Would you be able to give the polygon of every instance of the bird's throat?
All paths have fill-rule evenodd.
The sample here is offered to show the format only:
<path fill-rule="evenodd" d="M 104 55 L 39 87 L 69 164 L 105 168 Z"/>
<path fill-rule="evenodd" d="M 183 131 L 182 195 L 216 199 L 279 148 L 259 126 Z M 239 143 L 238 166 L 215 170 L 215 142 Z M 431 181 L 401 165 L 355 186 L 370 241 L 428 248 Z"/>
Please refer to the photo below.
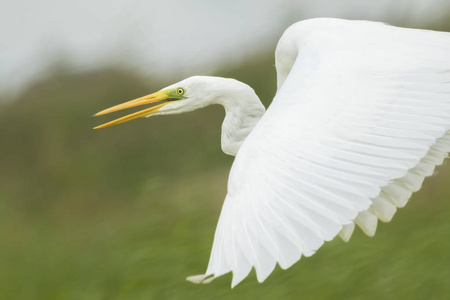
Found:
<path fill-rule="evenodd" d="M 224 105 L 226 113 L 224 121 L 222 125 L 221 145 L 222 151 L 226 154 L 234 156 L 236 155 L 242 144 L 254 128 L 265 112 L 265 108 L 255 93 L 253 100 L 246 100 L 243 106 L 241 101 L 242 107 L 233 106 L 231 109 L 228 105 Z"/>

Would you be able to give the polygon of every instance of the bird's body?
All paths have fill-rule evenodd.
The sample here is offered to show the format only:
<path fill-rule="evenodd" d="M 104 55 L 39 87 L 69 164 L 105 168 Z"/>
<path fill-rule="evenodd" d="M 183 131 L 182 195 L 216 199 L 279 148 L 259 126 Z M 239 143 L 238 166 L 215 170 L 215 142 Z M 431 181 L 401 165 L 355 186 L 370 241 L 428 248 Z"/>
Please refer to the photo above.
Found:
<path fill-rule="evenodd" d="M 419 189 L 425 177 L 433 174 L 435 166 L 441 164 L 450 150 L 450 33 L 400 28 L 372 22 L 331 19 L 314 19 L 296 23 L 286 30 L 279 42 L 276 51 L 277 93 L 267 112 L 252 89 L 246 85 L 231 79 L 208 77 L 192 77 L 168 87 L 157 93 L 129 102 L 125 107 L 166 100 L 154 108 L 105 124 L 112 125 L 140 116 L 172 114 L 193 110 L 211 104 L 220 104 L 225 107 L 226 115 L 222 128 L 222 149 L 226 154 L 236 155 L 230 174 L 227 194 L 216 231 L 211 257 L 205 274 L 187 278 L 195 283 L 207 282 L 232 270 L 234 286 L 247 276 L 251 269 L 255 268 L 258 280 L 263 281 L 272 271 L 277 263 L 283 268 L 288 268 L 303 256 L 310 256 L 325 242 L 339 235 L 348 242 L 356 222 L 369 237 L 375 233 L 377 220 L 390 221 L 397 208 L 405 205 L 412 193 Z M 121 104 L 98 114 L 125 108 Z M 173 96 L 176 91 L 180 97 Z"/>

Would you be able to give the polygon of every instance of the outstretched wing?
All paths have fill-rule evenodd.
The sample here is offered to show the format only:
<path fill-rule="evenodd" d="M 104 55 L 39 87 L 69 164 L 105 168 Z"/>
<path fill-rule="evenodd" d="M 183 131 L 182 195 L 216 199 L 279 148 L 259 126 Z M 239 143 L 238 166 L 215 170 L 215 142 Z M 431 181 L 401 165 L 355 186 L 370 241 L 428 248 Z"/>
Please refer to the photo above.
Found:
<path fill-rule="evenodd" d="M 230 174 L 227 194 L 215 235 L 210 261 L 205 275 L 187 278 L 195 282 L 207 282 L 225 273 L 233 272 L 232 287 L 243 280 L 254 266 L 259 282 L 263 281 L 272 271 L 277 263 L 283 268 L 288 268 L 303 256 L 310 256 L 326 241 L 330 241 L 340 232 L 344 240 L 349 238 L 355 222 L 369 235 L 374 234 L 377 220 L 389 221 L 397 208 L 405 205 L 412 193 L 420 188 L 424 177 L 431 175 L 436 165 L 440 165 L 450 150 L 450 34 L 446 33 L 398 28 L 369 22 L 322 19 L 300 22 L 290 27 L 280 40 L 277 52 L 277 70 L 288 70 L 287 76 L 281 79 L 279 89 L 269 109 L 245 141 L 237 155 Z M 288 62 L 293 61 L 292 69 Z"/>

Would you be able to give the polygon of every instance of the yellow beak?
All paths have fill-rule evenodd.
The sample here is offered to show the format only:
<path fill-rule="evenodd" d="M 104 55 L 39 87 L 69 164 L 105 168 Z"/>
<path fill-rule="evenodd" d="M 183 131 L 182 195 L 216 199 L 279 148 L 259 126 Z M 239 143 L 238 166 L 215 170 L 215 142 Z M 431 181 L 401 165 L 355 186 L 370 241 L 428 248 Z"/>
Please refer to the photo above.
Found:
<path fill-rule="evenodd" d="M 142 105 L 149 104 L 161 101 L 167 101 L 158 105 L 133 113 L 125 116 L 112 121 L 93 128 L 98 129 L 107 127 L 118 124 L 151 114 L 159 111 L 161 107 L 167 104 L 170 98 L 169 93 L 171 92 L 166 90 L 155 93 L 133 100 L 111 107 L 101 111 L 92 116 L 98 116 L 129 108 Z"/>

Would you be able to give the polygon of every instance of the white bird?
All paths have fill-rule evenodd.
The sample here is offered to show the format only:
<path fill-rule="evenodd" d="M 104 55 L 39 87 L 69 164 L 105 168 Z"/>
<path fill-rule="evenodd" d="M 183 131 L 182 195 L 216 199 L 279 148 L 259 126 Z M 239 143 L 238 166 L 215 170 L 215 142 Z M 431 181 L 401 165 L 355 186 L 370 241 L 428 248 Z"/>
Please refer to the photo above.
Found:
<path fill-rule="evenodd" d="M 374 236 L 378 219 L 384 222 L 390 221 L 398 208 L 403 207 L 414 192 L 419 190 L 425 177 L 432 175 L 436 166 L 441 164 L 450 151 L 450 33 L 401 28 L 373 22 L 332 19 L 313 19 L 296 23 L 285 31 L 276 47 L 277 92 L 267 112 L 252 88 L 234 79 L 200 76 L 191 77 L 153 94 L 101 111 L 96 116 L 130 107 L 162 101 L 157 105 L 97 127 L 101 128 L 140 117 L 183 113 L 214 104 L 224 105 L 226 115 L 222 127 L 221 147 L 225 153 L 236 156 L 229 177 L 228 190 L 215 234 L 210 260 L 205 274 L 188 277 L 191 282 L 206 283 L 228 272 L 233 272 L 232 288 L 241 281 L 255 268 L 258 281 L 263 282 L 278 264 L 283 269 L 289 268 L 303 256 L 312 256 L 325 241 L 331 241 L 338 233 L 344 241 L 349 241 L 356 223 L 369 236 Z"/>

